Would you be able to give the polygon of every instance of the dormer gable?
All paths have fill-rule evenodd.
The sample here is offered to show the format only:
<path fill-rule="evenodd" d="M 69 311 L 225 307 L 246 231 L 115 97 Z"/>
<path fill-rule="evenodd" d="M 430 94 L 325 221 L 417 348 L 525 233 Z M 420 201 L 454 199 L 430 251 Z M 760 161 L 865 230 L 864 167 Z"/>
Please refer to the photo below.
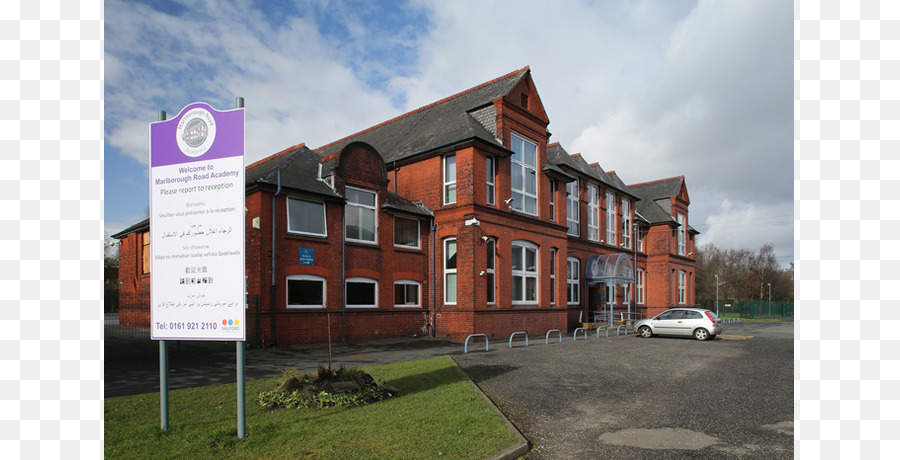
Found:
<path fill-rule="evenodd" d="M 513 109 L 527 114 L 535 118 L 545 126 L 549 124 L 549 120 L 539 95 L 536 89 L 529 68 L 524 76 L 506 95 L 501 98 L 505 109 Z"/>

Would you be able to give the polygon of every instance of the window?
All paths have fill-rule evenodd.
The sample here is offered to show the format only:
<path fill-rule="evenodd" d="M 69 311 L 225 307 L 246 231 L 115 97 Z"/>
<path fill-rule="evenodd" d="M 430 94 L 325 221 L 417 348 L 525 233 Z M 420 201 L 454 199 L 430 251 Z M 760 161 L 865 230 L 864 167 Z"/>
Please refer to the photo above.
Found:
<path fill-rule="evenodd" d="M 588 197 L 588 239 L 592 241 L 599 241 L 600 228 L 599 223 L 599 214 L 600 210 L 599 197 L 599 190 L 597 186 L 590 184 L 587 185 Z"/>
<path fill-rule="evenodd" d="M 556 266 L 557 248 L 551 248 L 550 253 L 550 304 L 552 305 L 556 303 Z"/>
<path fill-rule="evenodd" d="M 346 212 L 346 240 L 369 242 L 375 243 L 376 239 L 377 230 L 376 217 L 376 193 L 369 191 L 347 187 L 346 192 L 347 203 Z"/>
<path fill-rule="evenodd" d="M 513 304 L 537 303 L 537 255 L 538 247 L 531 243 L 523 241 L 514 241 L 512 244 L 512 253 L 511 262 L 513 286 L 512 287 L 512 298 Z"/>
<path fill-rule="evenodd" d="M 420 247 L 419 240 L 419 221 L 415 219 L 412 219 L 395 216 L 394 219 L 394 245 L 399 247 L 412 248 L 418 249 Z"/>
<path fill-rule="evenodd" d="M 685 239 L 687 222 L 686 221 L 686 216 L 681 213 L 677 213 L 677 221 L 679 225 L 677 232 L 678 238 L 678 255 L 686 255 L 686 241 Z"/>
<path fill-rule="evenodd" d="M 293 198 L 287 198 L 287 207 L 288 232 L 293 233 L 327 237 L 326 228 L 326 223 L 325 204 L 323 203 Z"/>
<path fill-rule="evenodd" d="M 511 149 L 514 153 L 511 158 L 511 172 L 512 208 L 533 215 L 537 215 L 537 149 L 535 144 L 522 138 L 515 134 L 511 134 Z"/>
<path fill-rule="evenodd" d="M 444 292 L 444 301 L 448 304 L 456 304 L 457 300 L 457 243 L 456 239 L 449 239 L 444 241 L 444 271 L 445 275 Z"/>
<path fill-rule="evenodd" d="M 496 265 L 496 241 L 493 239 L 488 239 L 485 245 L 486 249 L 486 268 L 485 272 L 486 286 L 486 303 L 490 304 L 494 304 L 496 300 L 495 263 Z"/>
<path fill-rule="evenodd" d="M 495 203 L 495 158 L 489 154 L 486 158 L 486 200 L 487 204 L 492 205 Z"/>
<path fill-rule="evenodd" d="M 645 303 L 644 298 L 644 269 L 637 269 L 636 274 L 636 298 L 635 300 L 637 305 L 642 305 Z"/>
<path fill-rule="evenodd" d="M 623 284 L 623 300 L 626 305 L 630 304 L 630 303 L 631 284 Z"/>
<path fill-rule="evenodd" d="M 550 222 L 556 222 L 555 200 L 557 188 L 557 184 L 556 180 L 551 179 L 550 182 L 549 203 L 550 207 Z"/>
<path fill-rule="evenodd" d="M 377 284 L 374 279 L 364 278 L 348 278 L 346 282 L 346 289 L 347 307 L 352 307 L 373 308 L 377 307 Z"/>
<path fill-rule="evenodd" d="M 578 304 L 580 301 L 580 261 L 575 258 L 567 258 L 567 304 Z"/>
<path fill-rule="evenodd" d="M 456 155 L 449 155 L 444 158 L 444 204 L 449 204 L 456 203 L 457 199 L 457 188 L 456 159 Z"/>
<path fill-rule="evenodd" d="M 394 282 L 394 307 L 420 307 L 420 283 L 410 280 L 402 280 Z"/>
<path fill-rule="evenodd" d="M 623 241 L 625 249 L 631 249 L 631 222 L 630 203 L 627 199 L 623 199 L 621 205 L 622 205 L 623 237 Z"/>
<path fill-rule="evenodd" d="M 578 184 L 577 180 L 566 184 L 567 200 L 566 202 L 567 206 L 567 215 L 568 235 L 579 237 L 579 207 Z"/>
<path fill-rule="evenodd" d="M 686 273 L 684 270 L 679 270 L 678 275 L 678 304 L 684 305 L 686 302 L 685 277 Z"/>
<path fill-rule="evenodd" d="M 142 246 L 142 251 L 141 255 L 142 259 L 142 273 L 146 274 L 150 273 L 151 258 L 150 255 L 150 235 L 149 231 L 147 232 L 143 232 L 140 237 Z"/>
<path fill-rule="evenodd" d="M 606 244 L 612 245 L 616 245 L 615 200 L 615 195 L 611 192 L 607 192 L 606 195 L 607 220 L 606 225 L 607 227 Z"/>
<path fill-rule="evenodd" d="M 285 279 L 287 280 L 286 287 L 287 308 L 324 308 L 325 290 L 325 278 L 311 275 L 290 275 Z"/>
<path fill-rule="evenodd" d="M 636 227 L 636 232 L 637 246 L 638 246 L 637 250 L 640 252 L 644 252 L 644 235 L 640 227 Z"/>

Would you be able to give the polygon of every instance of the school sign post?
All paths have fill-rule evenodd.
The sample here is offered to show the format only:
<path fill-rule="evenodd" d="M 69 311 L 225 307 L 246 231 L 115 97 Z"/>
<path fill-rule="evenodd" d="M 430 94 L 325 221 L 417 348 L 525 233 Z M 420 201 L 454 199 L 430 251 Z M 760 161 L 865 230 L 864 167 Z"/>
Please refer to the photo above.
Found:
<path fill-rule="evenodd" d="M 243 100 L 238 97 L 237 110 L 219 111 L 202 102 L 194 103 L 183 108 L 176 117 L 166 121 L 165 112 L 160 112 L 159 121 L 150 124 L 150 179 L 151 339 L 160 341 L 161 424 L 163 430 L 168 430 L 167 359 L 166 340 L 207 340 L 236 342 L 238 366 L 238 435 L 244 438 L 243 363 L 243 343 L 245 339 L 245 254 L 244 117 Z"/>

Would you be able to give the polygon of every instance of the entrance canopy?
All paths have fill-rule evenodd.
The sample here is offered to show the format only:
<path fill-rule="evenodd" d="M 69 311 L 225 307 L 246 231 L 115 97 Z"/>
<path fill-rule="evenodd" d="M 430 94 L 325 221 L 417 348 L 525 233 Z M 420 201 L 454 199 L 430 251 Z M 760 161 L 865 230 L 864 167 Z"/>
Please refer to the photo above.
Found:
<path fill-rule="evenodd" d="M 623 284 L 629 284 L 634 282 L 634 269 L 630 258 L 625 253 L 610 254 L 591 256 L 586 265 L 586 272 L 585 277 L 587 282 L 591 284 L 600 283 Z"/>

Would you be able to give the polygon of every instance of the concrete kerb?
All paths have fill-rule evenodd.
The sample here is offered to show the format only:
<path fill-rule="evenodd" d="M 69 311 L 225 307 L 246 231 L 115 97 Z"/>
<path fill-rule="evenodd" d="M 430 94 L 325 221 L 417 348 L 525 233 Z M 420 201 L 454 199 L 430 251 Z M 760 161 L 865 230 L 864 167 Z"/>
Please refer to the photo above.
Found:
<path fill-rule="evenodd" d="M 503 449 L 499 452 L 486 458 L 486 460 L 512 460 L 520 457 L 529 451 L 528 443 L 524 436 L 506 416 L 459 365 L 455 358 L 448 355 L 458 371 L 465 377 L 476 391 L 480 394 L 482 398 L 501 418 L 516 438 L 516 443 Z"/>

